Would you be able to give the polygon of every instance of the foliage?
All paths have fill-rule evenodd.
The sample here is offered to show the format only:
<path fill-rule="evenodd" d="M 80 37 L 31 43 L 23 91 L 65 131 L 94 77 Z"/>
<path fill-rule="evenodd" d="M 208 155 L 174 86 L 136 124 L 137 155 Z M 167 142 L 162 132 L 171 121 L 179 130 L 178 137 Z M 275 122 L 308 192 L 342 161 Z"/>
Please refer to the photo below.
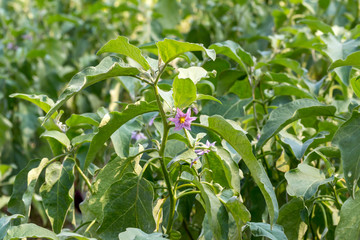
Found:
<path fill-rule="evenodd" d="M 169 1 L 16 1 L 2 1 L 0 9 L 1 28 L 0 59 L 0 180 L 0 239 L 40 238 L 51 239 L 261 239 L 356 239 L 360 237 L 358 212 L 360 167 L 359 148 L 359 64 L 360 48 L 359 7 L 356 1 L 231 1 Z"/>

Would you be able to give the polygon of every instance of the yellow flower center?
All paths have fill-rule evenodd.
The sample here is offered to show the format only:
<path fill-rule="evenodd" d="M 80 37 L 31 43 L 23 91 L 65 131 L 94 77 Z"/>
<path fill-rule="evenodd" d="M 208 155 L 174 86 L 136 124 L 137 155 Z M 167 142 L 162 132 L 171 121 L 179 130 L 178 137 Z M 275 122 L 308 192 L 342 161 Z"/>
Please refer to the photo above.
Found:
<path fill-rule="evenodd" d="M 181 117 L 180 116 L 179 121 L 181 124 L 185 122 L 185 117 Z"/>

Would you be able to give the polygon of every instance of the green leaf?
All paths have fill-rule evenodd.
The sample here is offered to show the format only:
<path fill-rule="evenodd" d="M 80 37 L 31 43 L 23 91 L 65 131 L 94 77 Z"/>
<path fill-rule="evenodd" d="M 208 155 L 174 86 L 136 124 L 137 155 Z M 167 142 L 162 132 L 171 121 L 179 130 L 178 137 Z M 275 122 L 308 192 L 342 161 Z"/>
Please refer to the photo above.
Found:
<path fill-rule="evenodd" d="M 134 169 L 133 162 L 135 162 L 134 157 L 126 158 L 121 158 L 117 157 L 106 164 L 105 167 L 100 170 L 95 180 L 92 185 L 94 193 L 88 197 L 85 201 L 81 203 L 80 208 L 83 214 L 83 218 L 87 221 L 91 221 L 96 218 L 101 222 L 102 216 L 102 203 L 101 198 L 113 183 L 120 180 L 126 173 L 133 173 Z"/>
<path fill-rule="evenodd" d="M 76 233 L 71 232 L 67 231 L 64 231 L 64 230 L 59 234 L 56 236 L 59 237 L 60 240 L 72 239 L 83 240 L 97 240 L 94 238 L 89 238 Z"/>
<path fill-rule="evenodd" d="M 302 76 L 304 72 L 304 71 L 301 66 L 300 63 L 295 60 L 289 58 L 285 58 L 279 57 L 280 58 L 276 58 L 270 61 L 268 63 L 281 65 L 288 68 L 292 70 L 297 74 L 300 76 Z"/>
<path fill-rule="evenodd" d="M 138 74 L 139 70 L 124 63 L 122 59 L 114 56 L 108 56 L 101 61 L 97 66 L 93 67 L 89 67 L 78 73 L 72 78 L 68 85 L 55 104 L 48 112 L 43 121 L 43 124 L 48 119 L 69 99 L 77 93 L 83 89 L 98 82 L 112 77 L 119 76 L 130 76 Z"/>
<path fill-rule="evenodd" d="M 278 205 L 273 187 L 263 167 L 257 160 L 253 154 L 251 145 L 248 139 L 244 133 L 240 128 L 233 128 L 235 126 L 226 121 L 223 117 L 217 115 L 208 118 L 207 125 L 205 122 L 205 127 L 209 128 L 214 131 L 218 134 L 230 144 L 240 155 L 249 169 L 254 180 L 260 189 L 265 199 L 268 209 L 271 223 L 274 224 L 278 216 Z"/>
<path fill-rule="evenodd" d="M 210 49 L 206 49 L 202 44 L 198 44 L 185 42 L 182 42 L 171 39 L 165 39 L 165 40 L 157 42 L 156 44 L 158 48 L 159 54 L 161 58 L 164 63 L 168 63 L 180 55 L 186 52 L 195 51 L 204 51 L 212 60 L 216 60 L 216 55 L 215 51 Z"/>
<path fill-rule="evenodd" d="M 154 195 L 152 186 L 146 179 L 139 179 L 139 177 L 131 173 L 127 173 L 120 180 L 112 184 L 105 194 L 102 199 L 104 216 L 100 228 L 96 231 L 103 239 L 117 239 L 119 232 L 123 232 L 129 227 L 134 227 L 139 228 L 145 232 L 150 233 L 154 231 L 155 227 L 155 223 L 152 211 L 152 207 Z"/>
<path fill-rule="evenodd" d="M 326 34 L 326 33 L 330 33 L 334 35 L 335 35 L 331 27 L 327 24 L 317 19 L 302 19 L 296 22 L 301 23 L 308 25 L 311 28 L 317 30 L 318 30 Z"/>
<path fill-rule="evenodd" d="M 225 188 L 232 188 L 238 193 L 240 193 L 240 175 L 239 168 L 236 163 L 232 159 L 229 153 L 221 147 L 217 147 L 217 151 L 215 152 L 212 151 L 206 155 L 207 163 L 209 168 L 212 172 L 212 177 L 213 181 L 218 183 Z"/>
<path fill-rule="evenodd" d="M 34 224 L 30 223 L 28 224 L 23 224 L 18 226 L 14 226 L 10 227 L 4 240 L 13 240 L 27 238 L 44 238 L 52 240 L 59 240 L 55 233 L 49 230 Z"/>
<path fill-rule="evenodd" d="M 352 53 L 358 50 L 359 41 L 357 40 L 352 40 L 342 43 L 334 36 L 332 35 L 325 35 L 321 36 L 322 41 L 327 45 L 327 47 L 324 51 L 331 59 L 334 62 L 338 60 L 345 59 Z M 349 80 L 351 68 L 351 66 L 342 66 L 344 67 L 339 67 L 334 70 L 344 84 L 348 86 L 349 84 Z"/>
<path fill-rule="evenodd" d="M 119 234 L 119 240 L 163 240 L 168 238 L 162 237 L 164 236 L 160 233 L 152 233 L 150 234 L 146 233 L 139 229 L 135 228 L 126 228 L 126 231 Z"/>
<path fill-rule="evenodd" d="M 216 240 L 227 239 L 228 233 L 228 215 L 226 210 L 224 206 L 215 194 L 207 184 L 201 183 L 197 180 L 194 180 L 195 184 L 201 193 L 202 201 L 199 199 L 203 206 L 205 210 L 208 217 L 208 221 L 213 235 Z"/>
<path fill-rule="evenodd" d="M 72 148 L 71 147 L 71 144 L 69 139 L 65 133 L 58 131 L 53 130 L 51 131 L 47 131 L 43 132 L 40 136 L 41 137 L 51 138 L 56 140 L 68 149 Z"/>
<path fill-rule="evenodd" d="M 245 67 L 253 66 L 254 64 L 252 57 L 250 54 L 242 49 L 240 45 L 230 40 L 226 40 L 228 41 L 212 44 L 209 48 L 215 50 L 217 54 L 222 54 L 232 59 L 238 63 L 247 73 L 247 68 Z M 247 66 L 244 65 L 246 64 Z"/>
<path fill-rule="evenodd" d="M 74 182 L 74 167 L 75 163 L 73 159 L 69 158 L 64 161 L 62 165 L 59 162 L 55 162 L 48 166 L 45 173 L 45 182 L 39 190 L 43 200 L 43 203 L 46 213 L 50 220 L 53 229 L 55 233 L 60 233 L 70 206 L 73 202 L 73 198 L 70 194 L 70 191 L 73 186 Z"/>
<path fill-rule="evenodd" d="M 191 79 L 196 85 L 202 78 L 206 78 L 208 74 L 208 73 L 204 68 L 195 66 L 191 66 L 193 67 L 185 68 L 179 68 L 178 71 L 179 71 L 178 78 L 181 79 Z"/>
<path fill-rule="evenodd" d="M 15 215 L 8 216 L 4 216 L 0 218 L 0 239 L 4 239 L 7 233 L 7 231 L 10 227 L 11 220 L 19 218 L 24 218 L 24 216 L 19 214 L 13 214 Z"/>
<path fill-rule="evenodd" d="M 221 104 L 213 102 L 210 102 L 203 106 L 202 113 L 210 116 L 215 114 L 222 115 L 224 118 L 234 120 L 234 119 L 238 119 L 245 116 L 245 107 L 249 104 L 251 103 L 252 99 L 240 99 L 235 95 L 227 95 L 219 98 L 219 100 L 223 103 Z"/>
<path fill-rule="evenodd" d="M 222 104 L 221 101 L 214 97 L 210 95 L 198 94 L 197 95 L 196 100 L 210 100 L 215 101 L 221 104 Z"/>
<path fill-rule="evenodd" d="M 27 221 L 29 214 L 29 210 L 37 181 L 43 169 L 47 164 L 49 160 L 46 158 L 41 159 L 43 160 L 38 159 L 32 160 L 17 174 L 14 182 L 12 194 L 8 204 L 8 211 L 13 214 L 21 214 L 25 216 L 24 221 Z"/>
<path fill-rule="evenodd" d="M 96 113 L 85 113 L 80 115 L 74 114 L 72 114 L 65 122 L 68 127 L 72 127 L 81 126 L 85 124 L 89 124 L 95 126 L 99 126 L 100 118 Z"/>
<path fill-rule="evenodd" d="M 356 51 L 358 52 L 354 52 L 347 56 L 346 59 L 340 59 L 333 62 L 329 67 L 328 71 L 332 70 L 339 67 L 345 66 L 360 67 L 359 59 L 360 57 L 360 51 Z"/>
<path fill-rule="evenodd" d="M 156 102 L 146 103 L 148 102 L 140 101 L 142 102 L 137 102 L 133 104 L 128 105 L 123 112 L 113 112 L 106 114 L 100 123 L 98 133 L 94 136 L 92 141 L 88 152 L 86 157 L 84 169 L 86 169 L 93 160 L 97 152 L 102 148 L 104 143 L 110 138 L 112 134 L 124 124 L 135 117 L 145 113 L 151 112 L 158 111 L 158 107 Z"/>
<path fill-rule="evenodd" d="M 350 119 L 349 119 L 339 127 L 338 131 L 336 132 L 332 142 L 335 145 L 340 149 L 343 169 L 344 171 L 344 175 L 347 185 L 348 189 L 352 196 L 356 195 L 355 194 L 356 188 L 360 175 L 360 140 L 359 142 L 360 130 L 359 126 L 360 124 L 360 114 L 358 111 L 354 110 Z"/>
<path fill-rule="evenodd" d="M 356 198 L 351 197 L 347 199 L 343 205 L 342 205 L 340 213 L 340 220 L 337 227 L 336 226 L 335 235 L 335 240 L 350 239 L 359 239 L 360 237 L 360 227 L 359 229 L 360 223 L 360 191 L 357 191 L 354 197 Z"/>
<path fill-rule="evenodd" d="M 288 124 L 297 120 L 305 117 L 326 116 L 333 116 L 336 111 L 336 107 L 332 106 L 328 106 L 314 100 L 308 99 L 300 99 L 291 102 L 280 107 L 276 109 L 271 112 L 268 120 L 264 126 L 261 132 L 261 136 L 259 140 L 257 145 L 257 149 L 259 149 L 265 144 L 267 140 L 276 134 Z"/>
<path fill-rule="evenodd" d="M 173 82 L 173 97 L 175 105 L 175 107 L 182 109 L 187 107 L 195 101 L 197 97 L 196 92 L 196 87 L 192 80 L 190 79 L 180 79 L 176 76 Z"/>
<path fill-rule="evenodd" d="M 314 97 L 309 93 L 303 89 L 296 86 L 289 85 L 285 84 L 282 84 L 274 86 L 274 95 L 277 96 L 284 95 L 295 96 L 301 98 L 307 98 L 314 99 Z"/>
<path fill-rule="evenodd" d="M 324 131 L 320 132 L 314 137 L 309 139 L 303 143 L 290 134 L 285 131 L 282 131 L 279 133 L 280 137 L 281 141 L 282 141 L 290 146 L 296 158 L 299 160 L 303 157 L 306 151 L 313 142 L 319 140 L 324 139 L 328 134 L 329 136 L 329 132 Z"/>
<path fill-rule="evenodd" d="M 141 65 L 145 70 L 149 70 L 150 68 L 149 64 L 146 60 L 142 55 L 140 49 L 133 45 L 129 43 L 129 42 L 128 38 L 122 36 L 118 36 L 118 38 L 116 39 L 111 40 L 104 45 L 97 53 L 97 55 L 108 52 L 120 54 L 124 55 L 132 59 Z"/>
<path fill-rule="evenodd" d="M 10 95 L 10 97 L 14 98 L 18 98 L 26 100 L 33 103 L 39 107 L 44 111 L 47 113 L 51 108 L 54 104 L 53 100 L 48 97 L 49 96 L 43 95 L 37 95 L 33 94 L 31 95 L 18 93 L 15 93 Z"/>
<path fill-rule="evenodd" d="M 351 79 L 350 82 L 352 88 L 357 97 L 360 98 L 360 80 L 359 82 L 360 78 L 359 77 L 355 77 Z"/>
<path fill-rule="evenodd" d="M 307 224 L 303 221 L 301 216 L 302 212 L 305 208 L 304 202 L 302 199 L 298 198 L 294 198 L 280 208 L 280 211 L 278 220 L 278 224 L 282 226 L 283 226 L 286 236 L 290 239 L 298 240 L 302 240 L 306 232 L 307 228 Z"/>
<path fill-rule="evenodd" d="M 86 143 L 91 143 L 92 140 L 95 135 L 94 133 L 88 133 L 90 134 L 85 134 L 74 137 L 71 141 L 71 144 L 75 147 L 81 144 Z"/>
<path fill-rule="evenodd" d="M 253 235 L 257 237 L 265 237 L 274 240 L 287 240 L 287 238 L 285 234 L 284 233 L 283 228 L 279 225 L 276 224 L 272 226 L 269 225 L 271 224 L 256 222 L 249 222 L 248 225 Z"/>
<path fill-rule="evenodd" d="M 219 78 L 217 82 L 216 92 L 217 96 L 221 96 L 224 95 L 230 91 L 237 83 L 241 86 L 240 91 L 236 91 L 237 96 L 238 95 L 243 95 L 239 92 L 242 90 L 248 88 L 250 92 L 250 96 L 247 97 L 251 97 L 251 88 L 245 72 L 237 70 L 231 69 L 223 71 L 219 74 Z"/>
<path fill-rule="evenodd" d="M 220 199 L 226 208 L 231 214 L 235 221 L 237 228 L 237 233 L 238 239 L 243 239 L 241 238 L 243 227 L 246 223 L 250 221 L 251 217 L 250 213 L 240 200 L 239 197 L 233 196 L 233 194 L 231 194 L 232 190 L 226 190 L 221 194 Z"/>
<path fill-rule="evenodd" d="M 301 197 L 307 200 L 311 198 L 317 191 L 319 186 L 333 181 L 335 177 L 326 178 L 324 173 L 317 169 L 304 163 L 298 165 L 296 169 L 293 169 L 285 173 L 285 177 L 288 183 L 287 189 L 287 193 L 292 196 Z"/>

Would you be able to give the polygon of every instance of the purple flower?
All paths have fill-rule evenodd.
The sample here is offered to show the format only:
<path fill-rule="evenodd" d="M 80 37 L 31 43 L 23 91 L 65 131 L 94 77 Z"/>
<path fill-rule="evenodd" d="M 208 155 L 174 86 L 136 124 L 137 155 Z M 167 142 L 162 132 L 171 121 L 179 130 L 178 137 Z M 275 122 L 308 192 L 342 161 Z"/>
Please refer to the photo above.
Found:
<path fill-rule="evenodd" d="M 216 141 L 212 143 L 210 143 L 207 139 L 205 146 L 205 148 L 197 149 L 195 151 L 196 154 L 199 155 L 203 155 L 209 153 L 211 151 L 211 147 L 214 147 L 216 142 Z"/>
<path fill-rule="evenodd" d="M 179 108 L 177 108 L 177 112 L 175 116 L 175 118 L 170 118 L 167 120 L 171 121 L 175 123 L 175 128 L 173 129 L 177 131 L 184 128 L 188 130 L 192 130 L 190 126 L 192 121 L 196 120 L 198 118 L 194 117 L 191 117 L 191 110 L 189 107 L 185 115 Z"/>
<path fill-rule="evenodd" d="M 137 141 L 141 139 L 146 139 L 146 136 L 142 133 L 138 131 L 134 131 L 133 133 L 132 131 L 131 138 L 131 139 L 135 139 L 133 140 Z"/>
<path fill-rule="evenodd" d="M 149 120 L 149 121 L 148 125 L 151 126 L 153 125 L 154 121 L 157 116 L 158 115 L 155 116 Z"/>
<path fill-rule="evenodd" d="M 197 115 L 199 113 L 198 109 L 194 106 L 193 105 L 192 109 L 195 115 Z"/>

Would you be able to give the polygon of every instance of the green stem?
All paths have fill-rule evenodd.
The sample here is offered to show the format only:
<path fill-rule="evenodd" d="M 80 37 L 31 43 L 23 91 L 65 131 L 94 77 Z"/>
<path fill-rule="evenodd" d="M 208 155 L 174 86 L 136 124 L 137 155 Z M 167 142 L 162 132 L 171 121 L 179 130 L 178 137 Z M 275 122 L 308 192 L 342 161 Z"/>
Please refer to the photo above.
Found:
<path fill-rule="evenodd" d="M 178 190 L 185 187 L 197 187 L 193 184 L 183 184 L 179 186 L 178 186 L 176 190 Z"/>
<path fill-rule="evenodd" d="M 92 190 L 91 184 L 89 180 L 80 168 L 76 162 L 75 166 L 77 170 L 84 180 L 89 189 L 92 195 L 94 193 L 93 188 Z"/>
<path fill-rule="evenodd" d="M 178 199 L 179 199 L 185 196 L 193 194 L 198 194 L 202 192 L 199 191 L 187 191 L 189 192 L 185 192 L 181 194 L 177 197 L 175 198 Z"/>
<path fill-rule="evenodd" d="M 166 233 L 169 235 L 172 229 L 173 221 L 175 213 L 175 206 L 176 200 L 174 196 L 174 192 L 172 187 L 171 182 L 169 175 L 169 173 L 167 170 L 164 159 L 164 153 L 167 139 L 170 128 L 163 108 L 162 105 L 159 94 L 157 84 L 159 80 L 162 73 L 166 66 L 166 63 L 163 68 L 160 71 L 157 77 L 153 86 L 154 91 L 157 103 L 162 120 L 163 124 L 163 133 L 161 145 L 159 151 L 160 160 L 162 171 L 164 175 L 165 182 L 169 193 L 170 207 L 168 222 Z"/>
<path fill-rule="evenodd" d="M 159 157 L 156 157 L 149 159 L 144 165 L 142 168 L 141 173 L 139 175 L 139 180 L 141 179 L 146 169 L 150 164 L 151 162 L 155 160 L 161 158 Z"/>

